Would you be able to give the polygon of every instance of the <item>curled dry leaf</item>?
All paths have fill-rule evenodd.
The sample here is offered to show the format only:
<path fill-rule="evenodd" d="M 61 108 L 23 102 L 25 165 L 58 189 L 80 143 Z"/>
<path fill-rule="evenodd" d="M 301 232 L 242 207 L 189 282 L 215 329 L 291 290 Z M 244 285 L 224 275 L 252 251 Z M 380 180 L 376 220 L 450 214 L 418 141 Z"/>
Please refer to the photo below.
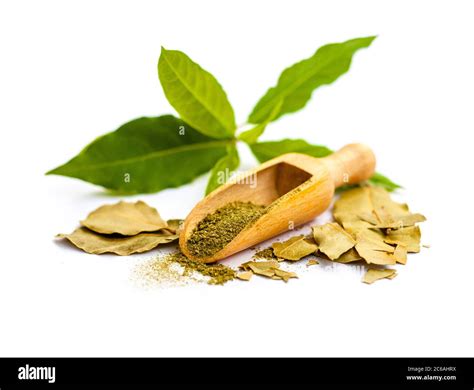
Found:
<path fill-rule="evenodd" d="M 335 220 L 341 224 L 344 222 L 359 221 L 360 219 L 359 215 L 369 215 L 373 213 L 373 206 L 369 195 L 370 187 L 360 187 L 362 188 L 357 188 L 343 192 L 340 197 L 335 203 L 333 209 L 333 215 Z"/>
<path fill-rule="evenodd" d="M 355 249 L 356 248 L 352 248 L 346 252 L 336 259 L 333 260 L 340 263 L 349 263 L 362 260 L 362 258 Z"/>
<path fill-rule="evenodd" d="M 297 274 L 293 272 L 290 272 L 279 269 L 274 269 L 275 275 L 271 278 L 276 280 L 280 279 L 286 282 L 291 278 L 298 278 Z"/>
<path fill-rule="evenodd" d="M 382 240 L 375 240 L 366 234 L 360 232 L 357 237 L 357 243 L 355 247 L 359 255 L 369 264 L 374 264 L 387 265 L 396 263 L 396 259 L 393 254 L 394 250 L 392 246 L 388 245 Z"/>
<path fill-rule="evenodd" d="M 279 264 L 278 261 L 272 260 L 268 260 L 270 261 L 251 261 L 241 264 L 239 267 L 245 270 L 249 270 L 252 266 L 261 269 L 266 270 L 268 269 L 279 268 Z"/>
<path fill-rule="evenodd" d="M 407 251 L 411 253 L 416 253 L 420 251 L 420 246 L 421 232 L 419 226 L 413 226 L 400 229 L 392 230 L 389 231 L 385 240 L 386 243 L 391 244 L 397 245 L 401 244 L 407 247 Z"/>
<path fill-rule="evenodd" d="M 275 256 L 287 260 L 296 261 L 301 259 L 304 257 L 316 252 L 318 249 L 317 245 L 308 241 L 303 235 L 295 236 L 284 242 L 276 242 L 272 244 L 273 251 Z"/>
<path fill-rule="evenodd" d="M 372 268 L 368 269 L 363 278 L 363 282 L 369 284 L 371 284 L 378 280 L 386 278 L 391 279 L 392 279 L 397 275 L 396 270 L 392 269 L 379 269 Z"/>
<path fill-rule="evenodd" d="M 397 245 L 393 254 L 393 255 L 395 258 L 397 263 L 404 264 L 406 264 L 407 260 L 407 247 L 404 245 L 400 244 L 398 245 Z"/>
<path fill-rule="evenodd" d="M 415 213 L 417 214 L 411 214 L 395 216 L 386 217 L 384 221 L 375 223 L 373 228 L 390 229 L 399 229 L 415 225 L 417 223 L 426 221 L 426 218 L 421 214 Z"/>
<path fill-rule="evenodd" d="M 132 236 L 142 232 L 153 232 L 167 227 L 167 223 L 161 218 L 157 210 L 149 206 L 142 201 L 131 203 L 122 201 L 115 204 L 102 206 L 90 213 L 86 219 L 80 222 L 85 227 L 95 232 L 103 234 L 113 234 L 115 233 L 128 236 Z"/>
<path fill-rule="evenodd" d="M 251 261 L 241 264 L 240 268 L 246 271 L 250 271 L 254 274 L 264 276 L 276 280 L 282 280 L 286 282 L 291 278 L 297 278 L 296 273 L 286 271 L 279 269 L 280 265 L 278 261 L 272 260 L 260 262 L 255 261 Z"/>
<path fill-rule="evenodd" d="M 250 280 L 253 274 L 251 271 L 243 271 L 245 272 L 240 272 L 236 274 L 236 277 L 241 280 L 248 281 Z"/>
<path fill-rule="evenodd" d="M 179 235 L 181 229 L 184 222 L 184 220 L 178 219 L 171 219 L 167 221 L 167 227 L 162 230 L 164 230 L 168 231 L 173 234 L 177 234 Z"/>
<path fill-rule="evenodd" d="M 319 250 L 326 255 L 332 260 L 336 259 L 353 247 L 356 243 L 352 236 L 342 229 L 341 226 L 336 223 L 327 223 L 327 224 L 313 227 L 313 235 L 316 242 L 319 246 Z"/>
<path fill-rule="evenodd" d="M 352 221 L 342 222 L 344 230 L 350 234 L 354 238 L 356 238 L 358 234 L 363 233 L 368 236 L 372 237 L 374 240 L 379 239 L 384 239 L 384 233 L 379 229 L 373 229 L 373 225 L 365 221 L 360 220 L 358 221 Z"/>
<path fill-rule="evenodd" d="M 363 244 L 369 246 L 374 250 L 387 252 L 389 253 L 393 253 L 395 249 L 394 247 L 386 243 L 383 238 L 379 237 L 380 236 L 375 237 L 369 234 L 369 232 L 359 232 L 356 238 L 357 244 Z"/>
<path fill-rule="evenodd" d="M 390 194 L 384 189 L 380 187 L 367 187 L 367 192 L 369 196 L 371 203 L 373 207 L 373 211 L 377 217 L 380 222 L 385 221 L 389 219 L 394 215 L 400 216 L 409 214 L 408 206 L 405 204 L 400 204 L 392 200 Z"/>
<path fill-rule="evenodd" d="M 114 253 L 118 255 L 124 256 L 132 254 L 145 252 L 155 248 L 159 245 L 169 243 L 178 239 L 178 235 L 172 235 L 165 233 L 143 233 L 133 236 L 109 236 L 96 233 L 84 227 L 80 227 L 70 234 L 59 234 L 57 238 L 64 238 L 68 240 L 77 247 L 88 253 L 93 254 Z"/>
<path fill-rule="evenodd" d="M 391 265 L 395 264 L 396 260 L 393 254 L 387 253 L 388 252 L 378 251 L 373 249 L 369 246 L 363 243 L 359 243 L 356 245 L 356 249 L 359 254 L 368 264 Z"/>

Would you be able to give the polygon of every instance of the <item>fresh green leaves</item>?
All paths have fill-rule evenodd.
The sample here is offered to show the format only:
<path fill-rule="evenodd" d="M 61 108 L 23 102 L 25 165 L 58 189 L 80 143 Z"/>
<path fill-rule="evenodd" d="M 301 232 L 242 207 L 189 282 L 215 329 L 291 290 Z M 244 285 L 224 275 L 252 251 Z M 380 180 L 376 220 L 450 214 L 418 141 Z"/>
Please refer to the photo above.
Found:
<path fill-rule="evenodd" d="M 223 184 L 229 179 L 231 174 L 237 169 L 240 163 L 238 152 L 236 147 L 233 143 L 227 147 L 227 154 L 218 161 L 212 169 L 206 190 L 206 195 Z"/>
<path fill-rule="evenodd" d="M 384 188 L 388 191 L 391 192 L 399 188 L 403 188 L 400 185 L 395 183 L 385 176 L 381 174 L 376 172 L 368 181 L 374 185 L 379 186 Z"/>
<path fill-rule="evenodd" d="M 319 48 L 313 56 L 295 64 L 283 71 L 276 86 L 272 88 L 261 98 L 248 118 L 248 122 L 256 125 L 252 128 L 235 137 L 236 128 L 234 112 L 223 89 L 215 77 L 180 51 L 162 49 L 158 64 L 158 75 L 166 97 L 182 119 L 168 115 L 152 118 L 140 118 L 127 123 L 117 130 L 96 139 L 71 160 L 47 173 L 78 178 L 123 193 L 143 193 L 156 192 L 166 188 L 178 187 L 211 170 L 206 192 L 209 193 L 225 182 L 240 163 L 236 143 L 241 140 L 248 144 L 259 162 L 263 162 L 285 153 L 294 152 L 303 153 L 316 157 L 323 157 L 333 152 L 324 146 L 310 144 L 303 139 L 284 139 L 279 141 L 257 142 L 267 126 L 285 114 L 296 111 L 304 107 L 315 89 L 322 85 L 329 84 L 348 71 L 354 52 L 369 46 L 375 37 L 353 39 L 342 43 L 330 44 Z M 389 190 L 401 187 L 377 172 L 370 181 Z"/>
<path fill-rule="evenodd" d="M 250 145 L 251 150 L 257 159 L 261 163 L 286 153 L 301 153 L 310 155 L 314 157 L 325 157 L 333 152 L 325 146 L 316 145 L 312 145 L 301 139 L 286 139 L 279 141 L 261 142 Z"/>
<path fill-rule="evenodd" d="M 248 118 L 248 122 L 253 123 L 261 123 L 265 121 L 279 101 L 283 99 L 283 104 L 278 114 L 274 119 L 278 118 L 284 114 L 294 112 L 304 107 L 311 96 L 313 91 L 320 86 L 334 82 L 337 78 L 348 71 L 351 63 L 352 57 L 357 50 L 368 47 L 376 37 L 371 37 L 359 38 L 340 43 L 330 44 L 320 47 L 313 56 L 297 63 L 283 71 L 276 86 L 269 89 L 265 95 L 259 101 Z"/>
<path fill-rule="evenodd" d="M 152 118 L 140 118 L 127 123 L 122 126 L 117 130 L 100 137 L 87 146 L 75 157 L 64 165 L 52 170 L 47 174 L 54 174 L 78 178 L 114 190 L 126 193 L 147 193 L 156 192 L 166 188 L 177 187 L 191 181 L 200 175 L 210 170 L 226 153 L 227 146 L 230 141 L 213 139 L 198 132 L 181 120 L 169 115 Z"/>
<path fill-rule="evenodd" d="M 238 139 L 243 141 L 250 145 L 256 143 L 258 139 L 263 133 L 269 123 L 274 120 L 279 113 L 283 103 L 282 98 L 274 107 L 267 118 L 262 123 L 258 124 L 251 129 L 243 132 L 239 135 Z"/>
<path fill-rule="evenodd" d="M 185 121 L 202 133 L 213 138 L 232 138 L 236 129 L 234 114 L 233 110 L 222 87 L 212 75 L 190 59 L 187 55 L 179 51 L 162 49 L 158 64 L 158 72 L 160 81 L 167 99 Z"/>

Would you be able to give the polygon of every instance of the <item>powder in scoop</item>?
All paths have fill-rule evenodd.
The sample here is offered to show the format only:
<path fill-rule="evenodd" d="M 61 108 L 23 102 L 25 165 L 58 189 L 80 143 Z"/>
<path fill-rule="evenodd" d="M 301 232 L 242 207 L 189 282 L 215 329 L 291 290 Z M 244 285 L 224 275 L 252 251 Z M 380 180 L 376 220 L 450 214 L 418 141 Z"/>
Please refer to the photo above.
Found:
<path fill-rule="evenodd" d="M 232 202 L 218 209 L 214 212 L 208 215 L 199 223 L 192 233 L 187 243 L 188 249 L 193 256 L 200 258 L 212 256 L 223 248 L 230 242 L 246 227 L 255 221 L 265 213 L 266 207 L 254 204 L 250 202 Z"/>

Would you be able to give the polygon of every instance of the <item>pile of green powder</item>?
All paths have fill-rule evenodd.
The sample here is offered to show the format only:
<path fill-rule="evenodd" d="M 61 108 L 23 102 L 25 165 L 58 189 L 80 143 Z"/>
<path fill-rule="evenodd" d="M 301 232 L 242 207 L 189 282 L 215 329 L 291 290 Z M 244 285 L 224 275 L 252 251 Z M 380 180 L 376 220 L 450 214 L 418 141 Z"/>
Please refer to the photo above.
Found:
<path fill-rule="evenodd" d="M 207 284 L 223 284 L 234 279 L 236 274 L 234 270 L 222 264 L 207 264 L 199 261 L 188 259 L 185 255 L 180 252 L 176 252 L 168 255 L 167 260 L 177 263 L 184 268 L 184 276 L 191 276 L 195 272 L 210 278 Z"/>
<path fill-rule="evenodd" d="M 206 264 L 202 262 L 189 259 L 179 251 L 170 253 L 161 255 L 139 266 L 137 273 L 140 279 L 143 279 L 161 284 L 173 284 L 177 285 L 185 283 L 188 281 L 205 281 L 209 284 L 216 285 L 221 285 L 236 278 L 236 272 L 232 269 L 222 264 Z"/>
<path fill-rule="evenodd" d="M 218 209 L 214 212 L 206 216 L 195 228 L 187 242 L 187 246 L 190 253 L 195 257 L 200 258 L 212 256 L 223 248 L 246 227 L 255 221 L 265 213 L 266 207 L 254 204 L 250 202 L 232 202 Z"/>
<path fill-rule="evenodd" d="M 257 259 L 272 260 L 277 260 L 278 258 L 274 253 L 272 247 L 270 247 L 260 250 L 253 255 L 253 258 Z"/>

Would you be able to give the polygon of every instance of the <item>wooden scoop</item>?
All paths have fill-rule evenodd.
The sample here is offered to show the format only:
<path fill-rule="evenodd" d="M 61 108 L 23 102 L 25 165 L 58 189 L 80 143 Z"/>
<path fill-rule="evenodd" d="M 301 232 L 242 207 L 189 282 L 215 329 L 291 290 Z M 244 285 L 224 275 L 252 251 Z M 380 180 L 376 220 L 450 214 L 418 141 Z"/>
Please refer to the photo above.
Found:
<path fill-rule="evenodd" d="M 375 167 L 375 156 L 369 147 L 361 144 L 349 144 L 326 158 L 315 158 L 307 155 L 296 153 L 285 154 L 264 163 L 255 169 L 247 172 L 215 190 L 198 203 L 185 220 L 179 239 L 180 250 L 189 258 L 208 263 L 220 260 L 300 225 L 310 221 L 327 209 L 330 205 L 335 189 L 343 185 L 354 184 L 368 179 L 373 175 Z M 257 220 L 242 230 L 230 243 L 210 257 L 196 258 L 188 250 L 187 241 L 196 226 L 204 217 L 227 204 L 234 201 L 247 202 L 268 206 L 266 213 Z"/>

